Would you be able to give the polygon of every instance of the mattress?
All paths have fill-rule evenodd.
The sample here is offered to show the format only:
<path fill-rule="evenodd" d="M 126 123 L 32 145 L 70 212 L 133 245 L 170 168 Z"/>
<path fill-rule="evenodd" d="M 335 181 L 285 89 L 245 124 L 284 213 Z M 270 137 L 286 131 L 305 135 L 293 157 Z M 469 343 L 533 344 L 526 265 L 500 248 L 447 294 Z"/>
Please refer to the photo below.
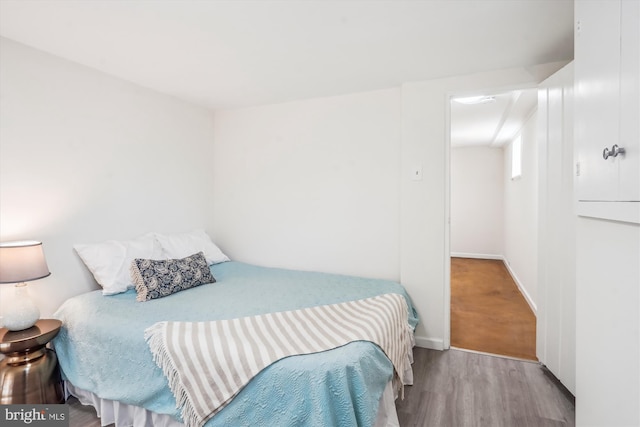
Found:
<path fill-rule="evenodd" d="M 161 414 L 167 414 L 180 421 L 180 413 L 162 370 L 155 364 L 144 337 L 144 330 L 158 321 L 199 321 L 227 319 L 343 302 L 389 293 L 403 294 L 409 308 L 408 324 L 415 329 L 418 319 L 409 297 L 401 285 L 391 281 L 368 279 L 349 276 L 268 268 L 237 262 L 226 262 L 210 266 L 217 283 L 201 286 L 148 302 L 136 302 L 134 290 L 106 297 L 99 291 L 83 294 L 66 301 L 54 315 L 64 323 L 61 332 L 53 341 L 64 377 L 69 383 L 102 399 L 113 400 Z M 380 399 L 393 374 L 393 366 L 379 347 L 369 342 L 357 341 L 329 351 L 285 358 L 264 369 L 241 391 L 231 403 L 207 423 L 207 427 L 229 425 L 314 425 L 369 426 L 374 424 Z"/>

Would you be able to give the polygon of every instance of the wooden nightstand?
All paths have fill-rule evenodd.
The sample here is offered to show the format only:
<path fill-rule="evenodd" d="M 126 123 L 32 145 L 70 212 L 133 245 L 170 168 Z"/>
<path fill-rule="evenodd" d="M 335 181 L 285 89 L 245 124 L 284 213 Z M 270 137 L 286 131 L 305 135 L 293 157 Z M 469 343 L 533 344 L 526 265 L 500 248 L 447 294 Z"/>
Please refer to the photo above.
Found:
<path fill-rule="evenodd" d="M 0 352 L 6 356 L 0 363 L 0 404 L 52 404 L 65 403 L 63 388 L 57 357 L 53 350 L 46 348 L 46 344 L 58 334 L 62 324 L 59 320 L 51 319 L 41 319 L 31 328 L 20 331 L 10 331 L 5 328 L 0 328 Z"/>

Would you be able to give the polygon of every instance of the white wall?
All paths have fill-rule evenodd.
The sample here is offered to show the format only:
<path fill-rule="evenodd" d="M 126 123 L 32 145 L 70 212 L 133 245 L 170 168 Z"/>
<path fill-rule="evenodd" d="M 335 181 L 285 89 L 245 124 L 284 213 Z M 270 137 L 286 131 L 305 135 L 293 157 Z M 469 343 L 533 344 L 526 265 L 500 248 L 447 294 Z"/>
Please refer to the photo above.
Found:
<path fill-rule="evenodd" d="M 569 64 L 540 84 L 538 95 L 538 186 L 538 279 L 536 303 L 536 337 L 536 356 L 575 396 L 576 392 L 575 384 L 576 288 L 576 220 L 574 205 L 574 159 L 573 114 L 574 100 L 573 95 L 574 81 L 573 64 Z"/>
<path fill-rule="evenodd" d="M 0 87 L 0 240 L 41 239 L 52 275 L 29 285 L 43 316 L 48 316 L 68 297 L 97 287 L 72 248 L 73 243 L 132 238 L 151 230 L 177 231 L 206 226 L 208 204 L 211 197 L 210 180 L 211 159 L 210 144 L 213 137 L 211 112 L 1 38 Z M 11 285 L 0 285 L 4 293 Z"/>
<path fill-rule="evenodd" d="M 390 89 L 366 93 L 317 99 L 244 109 L 217 112 L 215 116 L 215 138 L 212 168 L 215 199 L 213 211 L 213 230 L 232 258 L 258 264 L 308 270 L 314 270 L 399 280 L 399 243 L 400 89 Z"/>
<path fill-rule="evenodd" d="M 448 348 L 449 212 L 448 104 L 450 96 L 477 91 L 530 86 L 563 65 L 553 64 L 539 68 L 506 70 L 408 84 L 396 89 L 217 113 L 214 127 L 207 111 L 3 39 L 1 79 L 0 189 L 1 239 L 32 238 L 43 240 L 53 275 L 33 284 L 44 315 L 50 314 L 67 297 L 96 287 L 72 249 L 72 243 L 131 238 L 150 230 L 176 231 L 204 226 L 231 257 L 261 264 L 399 279 L 411 294 L 422 320 L 416 334 L 418 345 L 435 348 Z M 412 180 L 412 173 L 418 164 L 423 170 L 423 180 Z"/>
<path fill-rule="evenodd" d="M 504 163 L 505 177 L 505 208 L 504 255 L 507 266 L 529 304 L 536 310 L 538 274 L 538 154 L 537 135 L 537 113 L 533 113 L 525 123 L 520 132 L 522 140 L 522 176 L 511 180 L 511 165 L 512 143 L 505 147 Z"/>
<path fill-rule="evenodd" d="M 577 223 L 576 330 L 576 425 L 600 427 L 617 426 L 640 426 L 640 225 L 578 217 Z"/>
<path fill-rule="evenodd" d="M 460 256 L 501 259 L 503 255 L 504 201 L 504 164 L 502 148 L 484 147 L 456 147 L 451 149 L 451 250 L 452 256 Z"/>
<path fill-rule="evenodd" d="M 421 318 L 416 334 L 417 345 L 441 349 L 448 346 L 448 228 L 449 151 L 448 146 L 448 104 L 451 95 L 486 89 L 492 90 L 530 86 L 540 79 L 526 70 L 515 69 L 416 83 L 404 84 L 402 88 L 244 109 L 216 112 L 213 172 L 214 207 L 212 228 L 217 239 L 232 258 L 263 265 L 343 273 L 400 280 L 412 297 Z M 417 182 L 411 178 L 416 167 L 421 167 L 424 177 Z M 549 75 L 562 64 L 554 64 L 547 68 Z"/>
<path fill-rule="evenodd" d="M 449 149 L 448 105 L 450 96 L 473 91 L 526 87 L 536 84 L 541 77 L 522 68 L 403 85 L 402 88 L 244 109 L 216 112 L 213 172 L 214 207 L 212 229 L 217 239 L 232 258 L 263 265 L 326 271 L 400 280 L 412 297 L 421 318 L 416 334 L 417 345 L 440 349 L 448 347 L 449 226 L 448 221 Z M 411 178 L 416 167 L 422 168 L 423 178 L 417 182 Z M 563 64 L 553 64 L 546 71 L 549 75 Z"/>

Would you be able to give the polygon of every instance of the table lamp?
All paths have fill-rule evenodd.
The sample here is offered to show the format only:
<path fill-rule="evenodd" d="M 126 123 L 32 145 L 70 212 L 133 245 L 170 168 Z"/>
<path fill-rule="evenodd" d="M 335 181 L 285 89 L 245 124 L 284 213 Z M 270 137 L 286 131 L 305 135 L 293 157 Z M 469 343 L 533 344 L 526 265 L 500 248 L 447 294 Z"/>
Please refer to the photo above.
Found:
<path fill-rule="evenodd" d="M 17 331 L 27 329 L 34 325 L 40 316 L 39 309 L 28 295 L 26 282 L 43 278 L 50 275 L 42 247 L 42 243 L 37 241 L 0 242 L 0 283 L 16 283 L 14 299 L 5 308 L 3 316 L 4 327 L 11 331 Z"/>

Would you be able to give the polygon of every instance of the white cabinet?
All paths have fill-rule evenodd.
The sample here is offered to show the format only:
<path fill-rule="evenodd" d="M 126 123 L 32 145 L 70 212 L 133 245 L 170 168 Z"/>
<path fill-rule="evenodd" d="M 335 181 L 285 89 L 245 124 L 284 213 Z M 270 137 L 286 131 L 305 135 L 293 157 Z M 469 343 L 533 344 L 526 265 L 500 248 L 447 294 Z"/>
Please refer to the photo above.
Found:
<path fill-rule="evenodd" d="M 575 4 L 576 31 L 575 38 L 575 118 L 577 214 L 582 215 L 629 222 L 640 223 L 640 15 L 640 2 L 624 0 L 577 0 Z"/>

